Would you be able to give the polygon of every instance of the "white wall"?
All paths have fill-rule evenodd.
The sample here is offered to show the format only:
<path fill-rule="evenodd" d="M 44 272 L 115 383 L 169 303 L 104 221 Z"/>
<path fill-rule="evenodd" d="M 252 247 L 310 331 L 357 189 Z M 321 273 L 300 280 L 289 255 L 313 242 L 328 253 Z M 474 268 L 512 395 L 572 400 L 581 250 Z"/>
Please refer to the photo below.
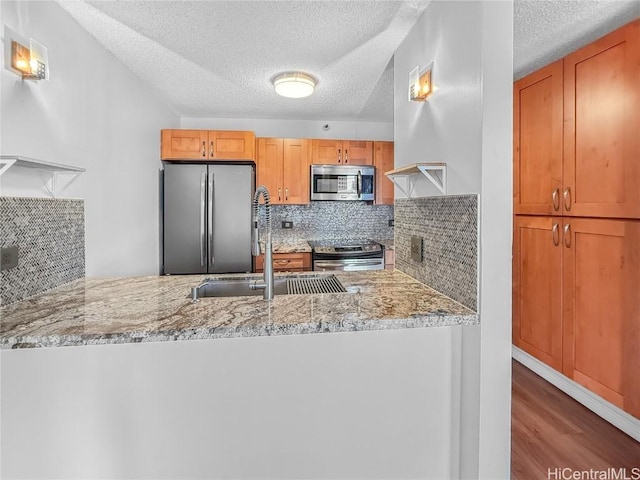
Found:
<path fill-rule="evenodd" d="M 250 130 L 255 131 L 257 137 L 309 138 L 345 139 L 393 141 L 393 122 L 330 121 L 289 120 L 279 119 L 249 119 L 227 118 L 181 118 L 181 128 L 192 129 Z M 325 124 L 329 124 L 329 130 L 322 129 Z"/>
<path fill-rule="evenodd" d="M 211 478 L 282 479 L 286 478 L 453 479 L 451 457 L 457 459 L 457 437 L 452 436 L 452 423 L 457 423 L 459 390 L 453 381 L 460 346 L 460 326 L 418 329 L 98 346 L 2 350 L 2 479 L 34 478 L 161 478 L 168 479 Z"/>
<path fill-rule="evenodd" d="M 508 478 L 510 447 L 510 346 L 511 324 L 512 86 L 513 6 L 511 1 L 461 2 L 434 1 L 430 3 L 419 21 L 396 52 L 394 60 L 395 91 L 394 126 L 396 167 L 417 162 L 447 162 L 448 194 L 480 193 L 480 328 L 470 327 L 464 329 L 462 338 L 461 383 L 460 474 L 462 478 Z M 425 104 L 407 101 L 408 74 L 417 65 L 424 66 L 434 61 L 432 80 L 437 89 Z M 426 179 L 420 179 L 416 187 L 416 196 L 438 194 Z"/>
<path fill-rule="evenodd" d="M 86 271 L 88 276 L 132 275 L 157 274 L 159 269 L 159 168 L 160 128 L 179 127 L 179 118 L 132 73 L 100 45 L 63 10 L 54 2 L 10 2 L 2 1 L 2 22 L 12 30 L 26 37 L 32 37 L 48 47 L 51 81 L 36 83 L 22 80 L 3 65 L 0 72 L 1 92 L 1 152 L 83 167 L 87 170 L 63 195 L 85 199 L 86 233 Z M 7 196 L 46 196 L 36 172 L 14 168 L 0 178 L 0 194 Z M 6 28 L 3 32 L 3 49 L 11 49 Z"/>

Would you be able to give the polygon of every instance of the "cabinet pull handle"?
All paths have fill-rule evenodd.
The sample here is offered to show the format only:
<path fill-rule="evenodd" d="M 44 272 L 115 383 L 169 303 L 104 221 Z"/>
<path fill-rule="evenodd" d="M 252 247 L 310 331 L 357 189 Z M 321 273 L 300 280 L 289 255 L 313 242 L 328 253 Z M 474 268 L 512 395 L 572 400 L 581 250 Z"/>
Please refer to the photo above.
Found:
<path fill-rule="evenodd" d="M 212 159 L 214 156 L 214 143 L 212 140 L 210 143 L 210 155 Z"/>
<path fill-rule="evenodd" d="M 345 149 L 345 163 L 348 163 L 348 151 L 349 150 Z"/>
<path fill-rule="evenodd" d="M 564 206 L 567 211 L 570 211 L 571 207 L 571 192 L 570 187 L 566 187 L 563 194 L 564 200 Z"/>
<path fill-rule="evenodd" d="M 206 157 L 206 143 L 204 140 L 202 143 L 202 156 L 205 157 Z"/>
<path fill-rule="evenodd" d="M 278 201 L 281 201 L 281 190 L 283 189 L 279 188 L 278 189 Z"/>
<path fill-rule="evenodd" d="M 275 260 L 274 263 L 280 264 L 282 265 L 287 264 L 291 261 L 287 259 L 281 259 L 279 260 Z"/>
<path fill-rule="evenodd" d="M 558 188 L 556 188 L 553 192 L 552 196 L 553 208 L 556 211 L 558 211 L 560 207 L 559 200 L 559 193 L 560 189 Z"/>
<path fill-rule="evenodd" d="M 553 244 L 556 246 L 560 245 L 559 244 L 559 225 L 557 224 L 553 224 L 552 232 L 553 238 Z"/>
<path fill-rule="evenodd" d="M 564 243 L 566 248 L 570 248 L 571 246 L 571 235 L 570 224 L 566 224 L 564 227 Z"/>
<path fill-rule="evenodd" d="M 341 149 L 338 149 L 338 162 L 341 163 Z"/>
<path fill-rule="evenodd" d="M 285 188 L 285 201 L 288 201 L 288 188 Z"/>

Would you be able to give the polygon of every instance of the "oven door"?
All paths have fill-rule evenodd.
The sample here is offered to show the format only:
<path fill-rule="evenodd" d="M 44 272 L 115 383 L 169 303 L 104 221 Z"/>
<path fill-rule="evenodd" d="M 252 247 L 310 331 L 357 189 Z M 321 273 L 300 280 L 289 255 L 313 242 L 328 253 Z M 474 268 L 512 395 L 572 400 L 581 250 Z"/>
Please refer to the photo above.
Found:
<path fill-rule="evenodd" d="M 313 271 L 351 271 L 374 270 L 380 270 L 384 269 L 384 258 L 363 258 L 359 259 L 322 260 L 318 259 L 314 260 L 313 265 Z"/>

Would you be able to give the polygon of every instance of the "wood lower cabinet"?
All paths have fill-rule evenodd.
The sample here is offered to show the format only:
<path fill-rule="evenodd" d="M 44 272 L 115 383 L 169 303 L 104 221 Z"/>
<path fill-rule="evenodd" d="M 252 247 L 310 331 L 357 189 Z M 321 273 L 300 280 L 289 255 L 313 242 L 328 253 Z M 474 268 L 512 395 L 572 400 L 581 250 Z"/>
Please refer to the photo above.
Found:
<path fill-rule="evenodd" d="M 267 187 L 271 195 L 271 204 L 308 204 L 310 196 L 310 175 L 308 157 L 310 147 L 306 139 L 258 138 L 257 142 L 258 146 L 257 165 L 257 185 L 263 185 Z"/>
<path fill-rule="evenodd" d="M 619 220 L 561 217 L 539 217 L 517 216 L 515 220 L 513 280 L 514 295 L 513 310 L 513 341 L 515 345 L 633 415 L 640 418 L 640 307 L 640 222 Z"/>
<path fill-rule="evenodd" d="M 373 141 L 339 140 L 312 139 L 312 164 L 338 164 L 361 165 L 373 165 Z"/>
<path fill-rule="evenodd" d="M 381 204 L 394 205 L 394 184 L 384 173 L 394 169 L 394 142 L 376 141 L 374 144 L 374 164 L 376 172 L 376 181 L 375 204 Z"/>
<path fill-rule="evenodd" d="M 161 160 L 201 160 L 205 161 L 220 160 L 255 160 L 255 136 L 253 132 L 247 131 L 218 131 L 196 130 L 168 129 L 161 131 Z"/>
<path fill-rule="evenodd" d="M 303 252 L 299 253 L 273 253 L 273 259 L 274 271 L 278 272 L 289 271 L 312 271 L 312 264 L 311 253 Z M 264 271 L 264 255 L 259 256 L 254 258 L 255 271 L 261 273 Z"/>
<path fill-rule="evenodd" d="M 514 344 L 528 353 L 559 371 L 562 371 L 562 276 L 561 219 L 550 217 L 535 217 L 519 216 L 515 218 L 514 229 L 513 274 L 513 324 L 512 335 Z"/>

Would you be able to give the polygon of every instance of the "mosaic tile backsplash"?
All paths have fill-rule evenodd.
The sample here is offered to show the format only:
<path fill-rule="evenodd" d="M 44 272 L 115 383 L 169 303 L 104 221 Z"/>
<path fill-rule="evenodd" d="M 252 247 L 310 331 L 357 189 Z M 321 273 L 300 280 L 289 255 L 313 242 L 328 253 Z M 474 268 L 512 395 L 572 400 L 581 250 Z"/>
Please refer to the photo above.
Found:
<path fill-rule="evenodd" d="M 307 205 L 277 205 L 272 207 L 273 240 L 284 243 L 306 240 L 357 239 L 384 239 L 393 238 L 395 228 L 388 225 L 389 221 L 394 218 L 394 207 L 390 205 L 371 205 L 361 202 L 325 201 L 327 202 L 312 202 Z M 293 221 L 293 229 L 281 229 L 282 221 Z M 264 215 L 260 214 L 261 228 L 264 227 Z"/>
<path fill-rule="evenodd" d="M 7 305 L 85 276 L 85 247 L 84 200 L 65 200 L 41 198 L 28 198 L 0 197 L 0 247 L 19 246 L 19 262 L 17 267 L 0 272 L 0 305 Z"/>
<path fill-rule="evenodd" d="M 429 197 L 410 199 L 398 199 L 395 203 L 395 230 L 396 268 L 441 292 L 477 312 L 478 292 L 477 278 L 478 274 L 478 195 L 461 195 L 456 196 Z M 423 253 L 422 263 L 411 259 L 411 235 L 422 237 Z"/>

